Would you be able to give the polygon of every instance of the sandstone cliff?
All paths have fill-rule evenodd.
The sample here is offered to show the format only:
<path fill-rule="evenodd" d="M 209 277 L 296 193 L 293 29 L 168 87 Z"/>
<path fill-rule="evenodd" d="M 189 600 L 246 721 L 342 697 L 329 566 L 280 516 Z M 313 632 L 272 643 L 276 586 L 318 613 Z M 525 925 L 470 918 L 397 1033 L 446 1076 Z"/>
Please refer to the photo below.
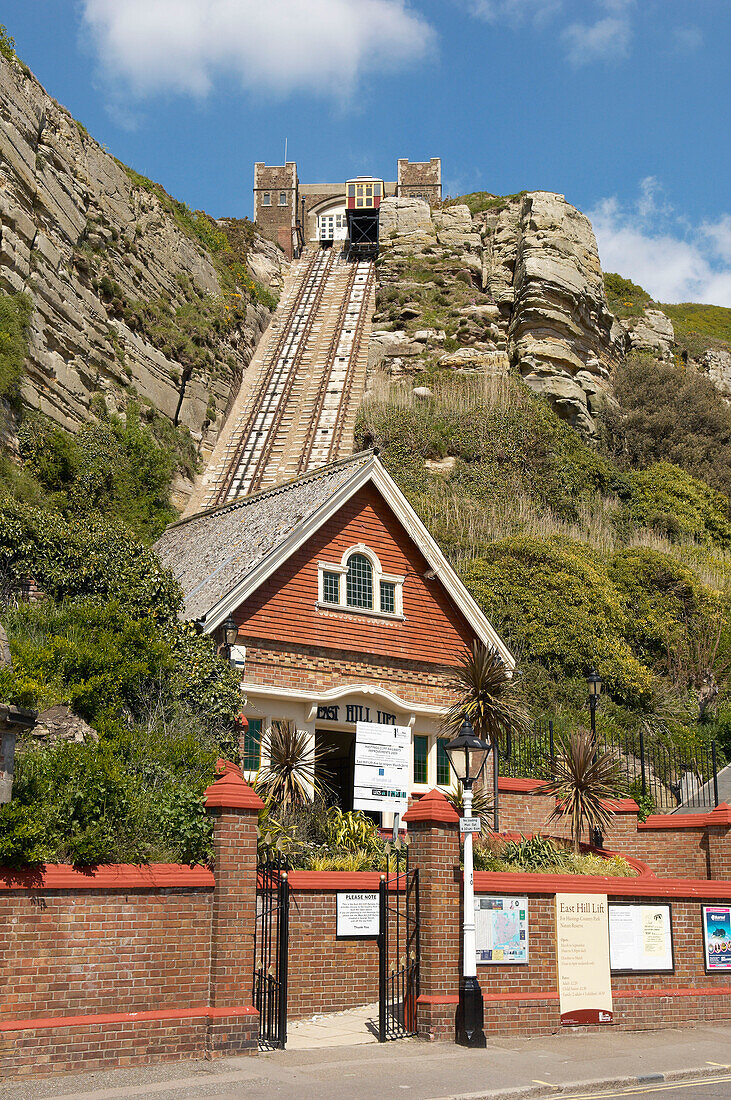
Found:
<path fill-rule="evenodd" d="M 408 269 L 426 268 L 442 279 L 445 288 L 455 279 L 463 284 L 452 304 L 442 289 L 434 303 L 444 316 L 434 353 L 442 366 L 463 369 L 517 369 L 531 388 L 545 396 L 569 422 L 590 436 L 594 431 L 594 415 L 609 389 L 612 364 L 625 352 L 628 336 L 608 309 L 595 238 L 589 220 L 559 195 L 536 191 L 509 199 L 472 217 L 467 206 L 453 206 L 430 213 L 425 203 L 410 199 L 387 199 L 381 213 L 381 285 L 409 283 Z M 376 349 L 371 359 L 373 365 L 386 359 L 404 360 L 398 349 L 415 341 L 399 324 L 408 318 L 386 306 L 379 318 L 396 322 L 396 332 L 375 334 L 375 348 L 385 340 L 389 353 L 382 358 Z M 428 292 L 430 279 L 417 278 Z M 458 322 L 450 328 L 450 307 Z M 420 325 L 418 312 L 409 323 Z"/>
<path fill-rule="evenodd" d="M 269 319 L 273 298 L 267 289 L 281 286 L 281 252 L 243 223 L 217 225 L 203 215 L 196 215 L 108 155 L 20 63 L 0 57 L 0 292 L 28 292 L 34 304 L 28 361 L 23 384 L 23 398 L 71 431 L 90 418 L 101 397 L 109 410 L 122 410 L 133 394 L 173 422 L 187 426 L 205 454 L 211 447 L 242 374 Z"/>
<path fill-rule="evenodd" d="M 589 220 L 560 195 L 539 191 L 506 197 L 486 196 L 483 209 L 473 215 L 467 205 L 452 205 L 432 212 L 423 200 L 387 198 L 381 208 L 378 310 L 372 335 L 370 366 L 396 377 L 414 375 L 430 364 L 462 371 L 518 371 L 530 388 L 546 397 L 561 416 L 589 438 L 597 433 L 596 415 L 604 401 L 612 399 L 611 371 L 631 350 L 646 353 L 659 360 L 682 359 L 708 375 L 725 397 L 731 396 L 731 356 L 723 341 L 690 357 L 677 340 L 670 317 L 648 299 L 632 316 L 615 317 L 608 304 L 595 237 Z"/>

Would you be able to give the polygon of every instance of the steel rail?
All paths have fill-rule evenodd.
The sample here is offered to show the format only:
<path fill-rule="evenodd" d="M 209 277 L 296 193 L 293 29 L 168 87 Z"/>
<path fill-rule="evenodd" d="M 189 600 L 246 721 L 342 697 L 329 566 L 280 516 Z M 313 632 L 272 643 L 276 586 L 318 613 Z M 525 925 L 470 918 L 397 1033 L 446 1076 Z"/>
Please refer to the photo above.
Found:
<path fill-rule="evenodd" d="M 258 436 L 253 434 L 256 422 L 270 414 L 283 375 L 288 371 L 293 376 L 300 362 L 331 264 L 331 257 L 326 257 L 320 252 L 313 254 L 303 275 L 300 286 L 282 323 L 282 330 L 268 357 L 268 362 L 249 404 L 248 412 L 233 453 L 227 462 L 213 501 L 214 506 L 223 503 L 229 497 L 232 486 L 236 483 L 241 487 L 246 478 L 257 450 Z M 285 349 L 290 350 L 296 338 L 298 342 L 291 364 L 286 362 Z M 305 312 L 298 325 L 294 323 L 301 312 Z"/>
<path fill-rule="evenodd" d="M 278 397 L 271 424 L 268 428 L 262 449 L 246 490 L 253 493 L 259 488 L 277 440 L 278 433 L 286 412 L 288 400 L 294 386 L 298 370 L 307 348 L 308 340 L 322 301 L 330 272 L 333 266 L 334 252 L 329 250 L 312 298 L 307 316 L 299 333 L 299 342 L 285 378 L 283 391 Z"/>
<path fill-rule="evenodd" d="M 371 290 L 375 277 L 375 267 L 371 260 L 367 275 L 360 312 L 358 316 L 348 363 L 336 415 L 335 422 L 328 455 L 328 462 L 335 459 L 342 440 L 345 428 L 345 422 L 357 368 L 363 336 Z"/>
<path fill-rule="evenodd" d="M 345 321 L 352 298 L 353 289 L 358 272 L 358 263 L 352 263 L 332 336 L 326 353 L 323 371 L 316 393 L 314 406 L 298 463 L 297 472 L 301 473 L 307 470 L 321 422 L 326 397 L 331 381 L 338 347 L 342 338 Z"/>

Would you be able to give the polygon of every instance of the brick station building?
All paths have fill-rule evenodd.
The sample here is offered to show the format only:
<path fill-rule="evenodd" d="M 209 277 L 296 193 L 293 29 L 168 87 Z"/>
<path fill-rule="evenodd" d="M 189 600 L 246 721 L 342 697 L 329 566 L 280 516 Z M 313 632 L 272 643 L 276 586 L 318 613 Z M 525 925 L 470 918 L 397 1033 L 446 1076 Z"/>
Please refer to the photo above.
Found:
<path fill-rule="evenodd" d="M 320 239 L 323 219 L 336 218 L 335 229 L 345 230 L 345 183 L 303 183 L 299 180 L 296 162 L 288 162 L 284 165 L 272 166 L 257 161 L 254 166 L 254 220 L 259 229 L 281 246 L 291 260 L 293 253 L 293 244 L 297 224 L 304 224 L 304 243 L 313 243 Z M 385 181 L 385 196 L 392 196 L 423 198 L 432 205 L 440 203 L 442 195 L 441 158 L 433 158 L 424 162 L 413 162 L 401 157 L 397 162 L 397 181 Z"/>
<path fill-rule="evenodd" d="M 452 785 L 439 727 L 442 714 L 452 699 L 453 667 L 476 639 L 496 648 L 509 668 L 514 667 L 514 658 L 488 622 L 374 452 L 368 451 L 172 525 L 155 545 L 162 561 L 179 579 L 184 592 L 186 617 L 197 621 L 206 632 L 217 635 L 226 619 L 233 616 L 239 631 L 234 655 L 240 668 L 244 712 L 249 722 L 243 765 L 250 778 L 260 765 L 260 736 L 276 719 L 288 719 L 329 752 L 324 765 L 344 809 L 352 805 L 355 723 L 360 720 L 410 726 L 412 733 L 411 795 Z"/>

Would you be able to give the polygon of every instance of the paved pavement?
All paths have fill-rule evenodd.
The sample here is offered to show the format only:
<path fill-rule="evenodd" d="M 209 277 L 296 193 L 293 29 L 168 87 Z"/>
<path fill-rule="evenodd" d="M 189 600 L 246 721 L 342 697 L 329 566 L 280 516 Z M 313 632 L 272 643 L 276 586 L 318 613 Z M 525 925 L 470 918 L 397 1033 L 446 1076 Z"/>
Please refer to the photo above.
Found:
<path fill-rule="evenodd" d="M 731 1025 L 643 1032 L 623 1032 L 607 1029 L 597 1033 L 561 1033 L 550 1037 L 490 1039 L 485 1051 L 466 1050 L 451 1044 L 427 1044 L 416 1040 L 269 1052 L 258 1056 L 181 1062 L 0 1085 L 0 1100 L 50 1100 L 61 1097 L 77 1100 L 240 1100 L 244 1098 L 274 1097 L 286 1100 L 383 1100 L 404 1096 L 413 1100 L 528 1100 L 533 1097 L 585 1100 L 595 1095 L 687 1100 L 727 1100 L 731 1094 Z"/>

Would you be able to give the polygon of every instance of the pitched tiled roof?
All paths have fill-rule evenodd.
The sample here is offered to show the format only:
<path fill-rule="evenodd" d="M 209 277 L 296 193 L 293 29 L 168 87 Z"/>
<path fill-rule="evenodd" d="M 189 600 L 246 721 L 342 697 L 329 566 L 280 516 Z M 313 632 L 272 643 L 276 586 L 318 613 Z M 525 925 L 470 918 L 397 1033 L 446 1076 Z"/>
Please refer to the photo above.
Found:
<path fill-rule="evenodd" d="M 201 619 L 288 536 L 297 525 L 314 513 L 358 472 L 373 461 L 373 451 L 365 451 L 309 473 L 293 481 L 237 499 L 222 507 L 197 514 L 170 526 L 157 541 L 154 547 L 163 565 L 171 570 L 180 583 L 184 594 L 184 614 L 187 619 Z"/>

